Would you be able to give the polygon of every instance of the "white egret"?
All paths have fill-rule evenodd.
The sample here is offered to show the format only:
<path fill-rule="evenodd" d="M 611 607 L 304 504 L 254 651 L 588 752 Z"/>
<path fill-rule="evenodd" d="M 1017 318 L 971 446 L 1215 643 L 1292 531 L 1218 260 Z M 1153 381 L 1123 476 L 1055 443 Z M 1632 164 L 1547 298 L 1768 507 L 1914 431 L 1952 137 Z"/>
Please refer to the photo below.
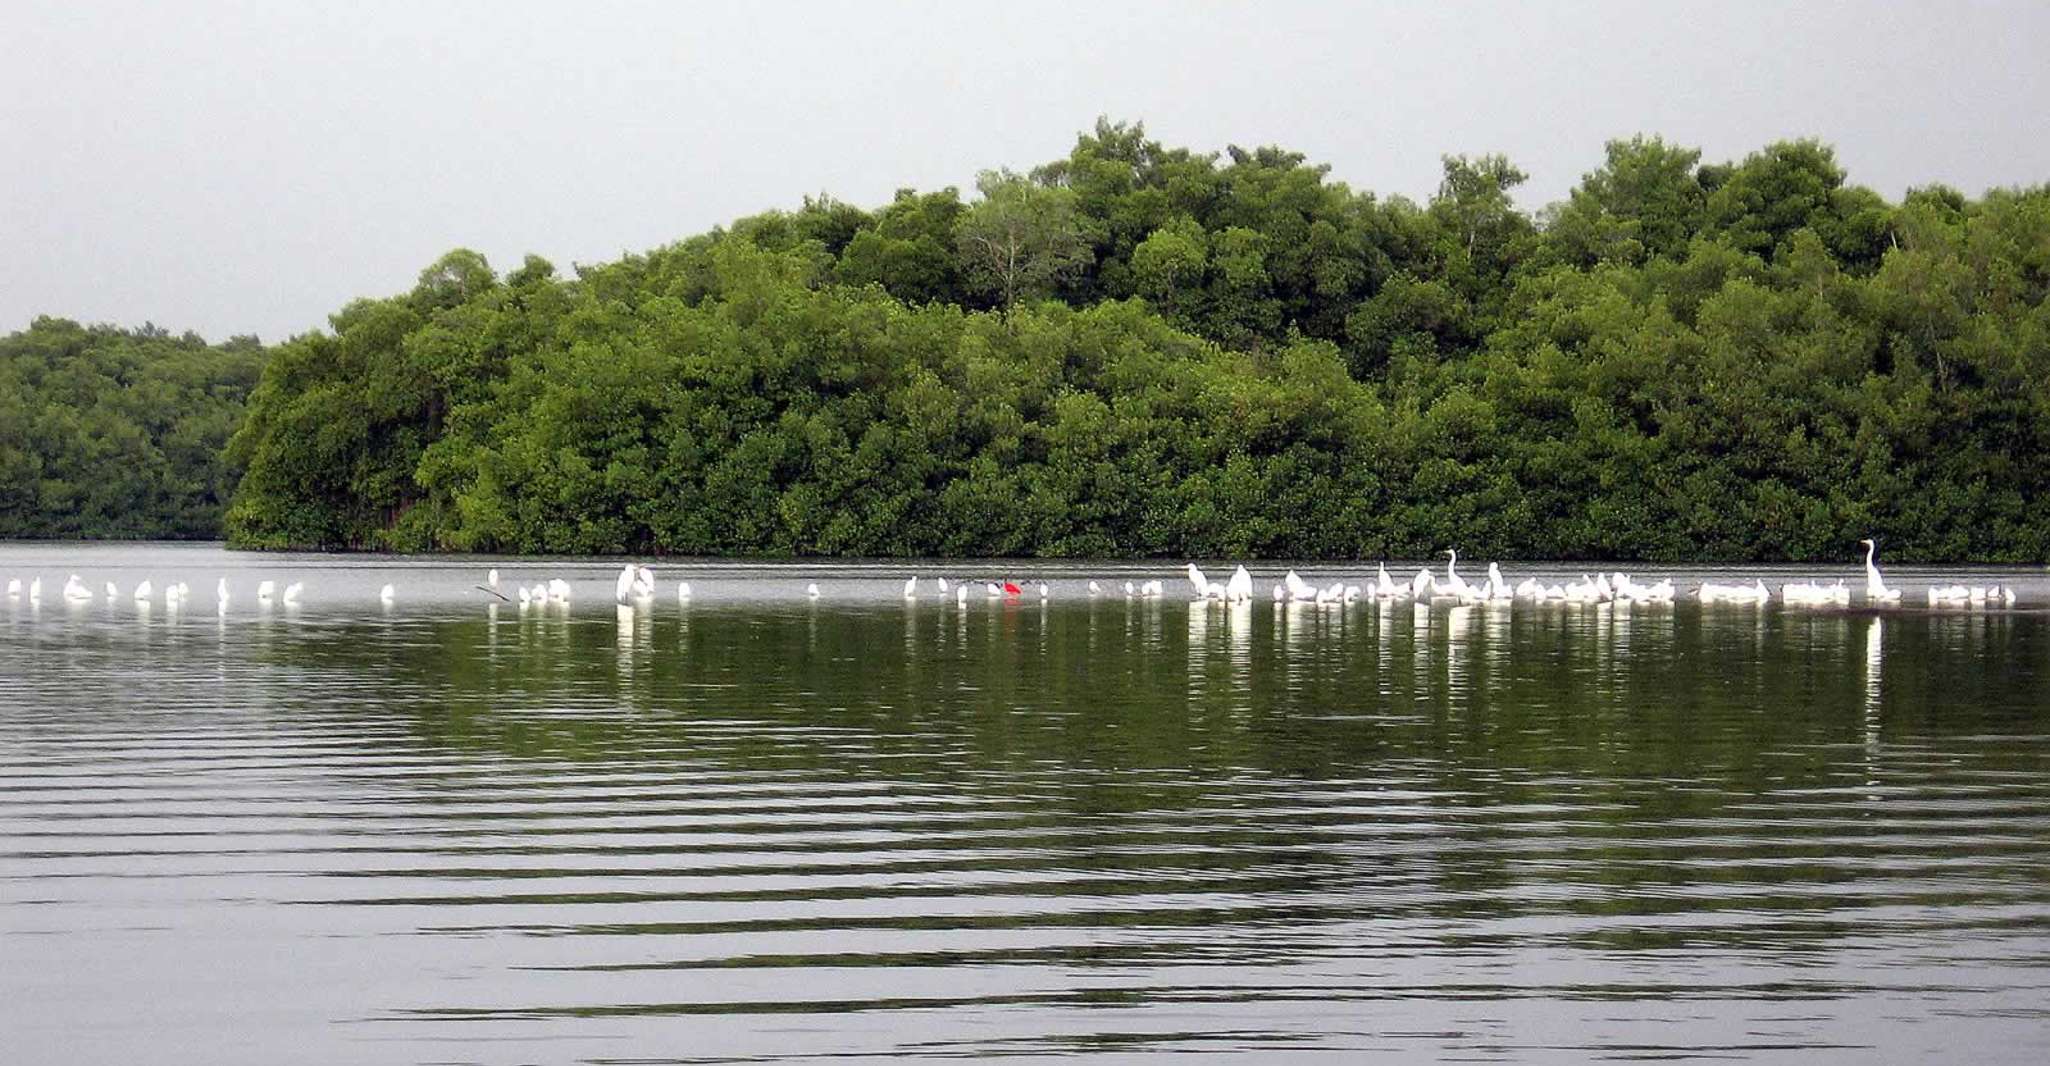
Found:
<path fill-rule="evenodd" d="M 1868 603 L 1881 604 L 1897 604 L 1900 600 L 1902 593 L 1900 589 L 1890 589 L 1885 586 L 1881 573 L 1876 564 L 1876 542 L 1870 538 L 1859 541 L 1867 549 L 1865 561 L 1866 583 L 1866 598 Z"/>
<path fill-rule="evenodd" d="M 257 590 L 257 596 L 260 602 L 269 603 L 274 596 L 275 583 L 269 579 L 259 583 Z"/>
<path fill-rule="evenodd" d="M 1384 563 L 1380 561 L 1377 565 L 1377 573 L 1374 593 L 1378 598 L 1389 599 L 1395 598 L 1399 593 L 1399 588 L 1395 584 Z"/>
<path fill-rule="evenodd" d="M 1046 582 L 1041 581 L 1037 583 L 1038 596 L 1041 601 L 1047 601 L 1050 597 L 1050 588 Z"/>
<path fill-rule="evenodd" d="M 288 605 L 295 605 L 299 595 L 303 589 L 303 582 L 294 582 L 287 585 L 283 591 L 283 602 Z"/>
<path fill-rule="evenodd" d="M 1098 596 L 1101 590 L 1098 582 L 1094 580 L 1090 580 L 1087 585 L 1088 594 L 1092 597 Z M 944 592 L 944 586 L 941 591 Z"/>
<path fill-rule="evenodd" d="M 226 604 L 230 598 L 230 590 L 229 585 L 224 576 L 217 580 L 216 592 L 217 596 L 217 601 L 222 604 Z"/>
<path fill-rule="evenodd" d="M 1438 584 L 1449 594 L 1455 596 L 1468 596 L 1471 586 L 1456 573 L 1456 550 L 1447 550 L 1448 560 L 1445 579 Z"/>
<path fill-rule="evenodd" d="M 38 576 L 32 579 L 28 587 L 28 596 L 31 604 L 39 603 L 41 597 L 42 581 L 41 577 Z"/>
<path fill-rule="evenodd" d="M 498 591 L 500 584 L 500 578 L 499 571 L 495 568 L 490 568 L 487 574 L 487 585 L 494 591 Z"/>
<path fill-rule="evenodd" d="M 820 597 L 820 591 L 817 583 L 808 583 L 804 592 L 808 598 L 815 600 Z"/>
<path fill-rule="evenodd" d="M 393 584 L 387 583 L 381 587 L 379 595 L 380 602 L 387 607 L 393 604 L 396 597 L 395 588 Z"/>
<path fill-rule="evenodd" d="M 1250 601 L 1253 593 L 1253 580 L 1248 570 L 1242 565 L 1238 565 L 1226 585 L 1224 598 L 1228 601 L 1241 603 Z"/>
<path fill-rule="evenodd" d="M 1123 589 L 1124 595 L 1128 598 L 1132 598 L 1135 594 L 1135 588 L 1134 583 L 1130 581 L 1126 581 L 1123 585 Z"/>
<path fill-rule="evenodd" d="M 567 581 L 559 578 L 549 580 L 547 587 L 549 598 L 554 601 L 566 604 L 571 600 L 572 588 Z"/>
<path fill-rule="evenodd" d="M 622 606 L 629 605 L 637 577 L 636 568 L 631 564 L 626 564 L 616 579 L 615 586 L 615 603 Z"/>
<path fill-rule="evenodd" d="M 916 598 L 916 593 L 917 577 L 914 575 L 907 579 L 903 587 L 902 597 L 907 600 L 912 600 Z"/>
<path fill-rule="evenodd" d="M 1430 598 L 1436 592 L 1436 580 L 1429 570 L 1425 568 L 1419 570 L 1412 580 L 1410 586 L 1410 590 L 1412 598 L 1421 600 Z"/>
<path fill-rule="evenodd" d="M 146 579 L 138 584 L 134 591 L 133 598 L 137 601 L 147 601 L 151 599 L 154 593 L 154 588 L 150 580 Z"/>
<path fill-rule="evenodd" d="M 21 593 L 22 586 L 19 578 L 13 578 L 9 580 L 7 587 L 7 595 L 11 598 L 17 598 Z"/>
<path fill-rule="evenodd" d="M 106 581 L 104 584 L 104 592 L 110 603 L 118 598 L 119 592 L 117 585 L 112 581 Z M 74 580 L 76 579 L 76 575 L 74 575 Z"/>
<path fill-rule="evenodd" d="M 943 596 L 949 591 L 949 582 L 943 575 L 936 579 L 939 593 Z"/>
<path fill-rule="evenodd" d="M 678 583 L 677 592 L 677 598 L 679 603 L 688 602 L 692 596 L 690 582 L 684 581 Z"/>
<path fill-rule="evenodd" d="M 957 607 L 965 608 L 967 602 L 968 588 L 965 583 L 958 583 L 955 589 L 955 598 Z"/>
<path fill-rule="evenodd" d="M 70 576 L 63 590 L 64 598 L 68 601 L 82 601 L 91 599 L 91 591 L 76 574 Z"/>

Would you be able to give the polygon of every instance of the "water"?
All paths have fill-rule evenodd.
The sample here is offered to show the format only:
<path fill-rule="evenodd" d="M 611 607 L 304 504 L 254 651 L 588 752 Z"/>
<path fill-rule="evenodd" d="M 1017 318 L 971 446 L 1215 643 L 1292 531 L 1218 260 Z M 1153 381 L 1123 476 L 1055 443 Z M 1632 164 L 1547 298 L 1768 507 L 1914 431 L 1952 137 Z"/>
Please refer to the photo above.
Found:
<path fill-rule="evenodd" d="M 44 602 L 0 601 L 0 1057 L 11 1063 L 760 1062 L 967 1057 L 1569 1062 L 1603 1059 L 2042 1062 L 2050 1053 L 2050 616 L 2036 611 L 1791 613 L 1777 608 L 1207 608 L 1081 595 L 1083 577 L 1174 576 L 1172 568 L 949 564 L 956 575 L 1051 575 L 1052 601 L 902 602 L 900 565 L 666 566 L 655 610 L 617 615 L 609 562 L 499 562 L 505 581 L 576 580 L 569 610 L 486 606 L 481 562 L 227 555 L 209 547 L 0 545 L 0 578 L 44 574 Z M 141 612 L 126 594 L 141 577 L 191 582 L 192 602 Z M 306 582 L 299 606 L 255 603 L 260 577 Z M 1985 574 L 2021 586 L 2023 607 L 2050 602 L 2042 574 Z M 1911 601 L 1944 573 L 1893 571 Z M 96 591 L 79 607 L 60 597 L 73 570 Z M 220 573 L 236 585 L 224 614 L 212 598 Z M 687 609 L 670 598 L 679 575 L 696 587 Z"/>

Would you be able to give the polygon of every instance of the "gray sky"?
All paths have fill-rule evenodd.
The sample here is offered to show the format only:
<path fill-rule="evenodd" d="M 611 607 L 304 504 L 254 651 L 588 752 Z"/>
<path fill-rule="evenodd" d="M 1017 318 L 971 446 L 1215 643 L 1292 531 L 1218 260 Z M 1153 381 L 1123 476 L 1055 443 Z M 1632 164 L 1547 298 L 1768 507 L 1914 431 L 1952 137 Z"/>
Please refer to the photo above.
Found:
<path fill-rule="evenodd" d="M 1099 114 L 1144 122 L 1159 140 L 1204 151 L 1274 142 L 1304 152 L 1355 188 L 1424 198 L 1435 187 L 1440 153 L 1502 151 L 1532 175 L 1519 200 L 1528 209 L 1557 199 L 1600 160 L 1604 140 L 1645 131 L 1731 159 L 1779 138 L 1814 134 L 1833 144 L 1854 180 L 1896 199 L 1907 186 L 1942 180 L 1966 190 L 2050 181 L 2050 4 L 1521 3 L 1517 4 L 1025 4 L 227 3 L 0 2 L 0 333 L 25 327 L 36 313 L 275 339 L 321 326 L 349 298 L 407 290 L 422 267 L 453 246 L 474 246 L 505 271 L 531 250 L 567 268 L 653 247 L 816 191 L 872 206 L 900 187 L 968 186 L 981 167 L 1027 167 L 1062 155 Z"/>

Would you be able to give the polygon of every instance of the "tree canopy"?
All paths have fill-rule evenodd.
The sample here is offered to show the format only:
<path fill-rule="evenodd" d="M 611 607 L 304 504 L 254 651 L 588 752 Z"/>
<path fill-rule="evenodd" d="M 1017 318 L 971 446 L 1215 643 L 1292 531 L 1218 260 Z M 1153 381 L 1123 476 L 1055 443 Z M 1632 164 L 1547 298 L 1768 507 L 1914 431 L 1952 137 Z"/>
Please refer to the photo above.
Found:
<path fill-rule="evenodd" d="M 790 555 L 1421 556 L 1452 544 L 1499 557 L 1731 560 L 1841 559 L 1859 537 L 1878 536 L 1893 559 L 2050 560 L 2050 394 L 2050 187 L 1992 190 L 1977 199 L 1934 185 L 1894 203 L 1852 183 L 1823 143 L 1786 141 L 1724 164 L 1651 136 L 1617 140 L 1565 200 L 1533 215 L 1513 201 L 1524 174 L 1502 156 L 1450 156 L 1428 202 L 1356 192 L 1299 154 L 1271 146 L 1206 154 L 1162 146 L 1137 125 L 1100 122 L 1063 158 L 1022 173 L 987 171 L 974 192 L 904 190 L 873 211 L 824 197 L 566 275 L 535 258 L 501 278 L 477 253 L 459 249 L 426 268 L 412 292 L 349 304 L 322 330 L 273 346 L 224 463 L 243 474 L 224 528 L 237 546 Z"/>
<path fill-rule="evenodd" d="M 124 330 L 43 317 L 24 331 L 0 337 L 0 538 L 208 538 L 217 536 L 236 475 L 221 456 L 225 443 L 241 422 L 245 398 L 257 381 L 266 356 L 250 337 L 211 347 L 192 334 L 175 337 L 153 326 Z"/>

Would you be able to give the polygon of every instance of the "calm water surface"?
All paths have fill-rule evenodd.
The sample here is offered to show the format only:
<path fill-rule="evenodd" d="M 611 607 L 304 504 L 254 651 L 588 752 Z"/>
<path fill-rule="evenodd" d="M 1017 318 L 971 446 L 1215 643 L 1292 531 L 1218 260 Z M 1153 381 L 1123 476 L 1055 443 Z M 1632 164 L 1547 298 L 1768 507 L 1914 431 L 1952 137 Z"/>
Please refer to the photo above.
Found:
<path fill-rule="evenodd" d="M 1577 1062 L 1599 1059 L 2037 1063 L 2050 1060 L 2050 616 L 2036 611 L 1790 613 L 1777 608 L 1191 608 L 1171 569 L 947 563 L 951 574 L 1049 577 L 1051 602 L 901 600 L 902 565 L 668 566 L 654 610 L 615 611 L 609 562 L 499 562 L 507 583 L 561 576 L 578 584 L 569 610 L 487 606 L 480 561 L 230 555 L 209 547 L 0 545 L 0 578 L 44 576 L 42 604 L 0 600 L 0 1059 L 10 1063 L 617 1063 L 1026 1058 Z M 1168 577 L 1174 599 L 1086 599 L 1082 579 Z M 128 593 L 142 577 L 193 584 L 186 607 L 139 609 Z M 259 606 L 253 587 L 263 577 L 306 582 L 300 606 Z M 1983 573 L 2021 586 L 2023 608 L 2050 603 L 2043 574 Z M 75 571 L 96 591 L 92 603 L 66 605 L 60 588 Z M 1895 570 L 1911 601 L 1943 572 Z M 1858 575 L 1843 568 L 1766 572 L 1767 580 Z M 217 613 L 212 587 L 225 573 L 236 597 Z"/>

